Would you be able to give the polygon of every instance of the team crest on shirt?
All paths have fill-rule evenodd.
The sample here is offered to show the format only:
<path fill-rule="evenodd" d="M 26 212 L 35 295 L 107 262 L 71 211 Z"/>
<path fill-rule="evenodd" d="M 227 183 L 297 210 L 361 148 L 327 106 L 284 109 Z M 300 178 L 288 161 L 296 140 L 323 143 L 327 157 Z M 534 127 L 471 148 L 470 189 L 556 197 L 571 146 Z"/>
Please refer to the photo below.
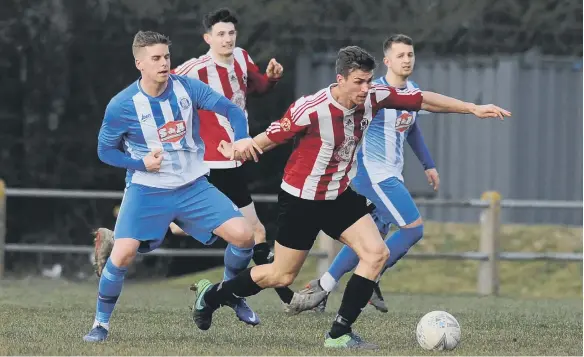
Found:
<path fill-rule="evenodd" d="M 365 131 L 365 130 L 368 126 L 370 121 L 368 120 L 370 119 L 363 118 L 360 122 L 360 127 L 361 131 Z"/>
<path fill-rule="evenodd" d="M 183 97 L 179 100 L 179 104 L 182 110 L 186 110 L 190 107 L 191 103 L 191 102 L 187 97 Z"/>
<path fill-rule="evenodd" d="M 234 92 L 231 98 L 231 101 L 236 105 L 243 110 L 245 109 L 246 103 L 245 99 L 245 95 L 242 90 L 238 90 Z"/>
<path fill-rule="evenodd" d="M 350 161 L 353 157 L 354 152 L 357 144 L 358 139 L 355 135 L 350 137 L 346 137 L 343 142 L 334 152 L 333 156 L 335 160 L 341 162 L 345 162 Z"/>
<path fill-rule="evenodd" d="M 395 129 L 400 132 L 404 132 L 413 124 L 414 120 L 414 119 L 411 113 L 407 112 L 402 112 L 396 119 Z"/>
<path fill-rule="evenodd" d="M 290 131 L 291 127 L 291 122 L 289 118 L 285 117 L 281 119 L 280 120 L 280 127 L 283 131 L 287 132 Z"/>
<path fill-rule="evenodd" d="M 180 141 L 184 137 L 186 133 L 186 126 L 184 120 L 180 120 L 176 121 L 172 121 L 167 123 L 158 129 L 159 140 L 163 143 L 172 143 Z"/>

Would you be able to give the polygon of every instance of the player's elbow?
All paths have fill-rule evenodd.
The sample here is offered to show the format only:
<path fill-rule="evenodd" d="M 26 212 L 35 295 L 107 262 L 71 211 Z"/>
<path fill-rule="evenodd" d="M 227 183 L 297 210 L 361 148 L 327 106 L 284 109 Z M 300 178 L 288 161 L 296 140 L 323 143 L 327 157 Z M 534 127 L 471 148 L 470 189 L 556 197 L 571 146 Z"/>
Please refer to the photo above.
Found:
<path fill-rule="evenodd" d="M 97 149 L 97 153 L 98 157 L 102 162 L 106 163 L 107 157 L 106 151 L 108 151 L 100 144 L 98 144 Z"/>

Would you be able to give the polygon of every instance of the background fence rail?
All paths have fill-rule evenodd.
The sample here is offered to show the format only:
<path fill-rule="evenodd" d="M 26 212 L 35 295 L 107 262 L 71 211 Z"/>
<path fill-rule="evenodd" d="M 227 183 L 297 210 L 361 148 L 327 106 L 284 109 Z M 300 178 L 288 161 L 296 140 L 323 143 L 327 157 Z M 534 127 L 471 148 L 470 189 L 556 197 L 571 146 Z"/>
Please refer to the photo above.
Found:
<path fill-rule="evenodd" d="M 413 252 L 406 255 L 407 259 L 435 260 L 439 259 L 456 260 L 472 260 L 480 262 L 477 280 L 477 293 L 483 295 L 498 295 L 498 260 L 517 261 L 528 261 L 532 260 L 582 262 L 583 258 L 582 253 L 555 253 L 503 252 L 499 250 L 500 218 L 501 208 L 549 208 L 582 209 L 583 205 L 582 201 L 550 201 L 502 199 L 497 192 L 485 192 L 480 199 L 459 200 L 437 199 L 415 199 L 416 204 L 420 206 L 469 207 L 482 208 L 479 221 L 481 230 L 478 252 L 445 253 L 429 253 Z M 104 191 L 16 188 L 6 188 L 4 182 L 0 179 L 0 280 L 4 274 L 4 259 L 6 252 L 37 253 L 59 253 L 90 254 L 93 250 L 93 246 L 30 244 L 6 244 L 6 197 L 17 197 L 80 199 L 122 199 L 123 191 Z M 161 248 L 147 254 L 159 256 L 204 257 L 215 257 L 223 255 L 225 249 L 169 249 Z M 339 247 L 330 239 L 326 239 L 320 250 L 312 250 L 310 255 L 319 258 L 319 270 L 326 269 L 337 253 Z M 277 194 L 256 194 L 251 196 L 256 202 L 273 203 L 277 202 Z"/>

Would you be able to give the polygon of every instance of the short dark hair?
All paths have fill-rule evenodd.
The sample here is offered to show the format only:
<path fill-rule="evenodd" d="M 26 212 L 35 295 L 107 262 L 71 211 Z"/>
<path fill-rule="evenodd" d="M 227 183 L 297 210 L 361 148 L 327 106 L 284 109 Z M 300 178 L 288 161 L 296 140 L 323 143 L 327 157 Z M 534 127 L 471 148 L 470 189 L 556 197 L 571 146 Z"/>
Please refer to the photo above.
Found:
<path fill-rule="evenodd" d="M 139 31 L 135 34 L 132 46 L 132 52 L 135 58 L 136 57 L 137 51 L 142 48 L 147 47 L 158 44 L 164 44 L 170 46 L 171 44 L 170 38 L 166 36 L 157 32 L 151 31 Z"/>
<path fill-rule="evenodd" d="M 369 72 L 374 70 L 377 65 L 373 56 L 363 49 L 357 46 L 346 46 L 348 47 L 341 48 L 338 53 L 336 63 L 336 73 L 346 77 L 353 71 L 358 70 Z"/>
<path fill-rule="evenodd" d="M 210 32 L 215 24 L 220 22 L 231 23 L 237 26 L 238 21 L 237 17 L 233 11 L 228 8 L 221 8 L 211 12 L 205 15 L 203 19 L 203 27 L 206 32 Z"/>
<path fill-rule="evenodd" d="M 404 44 L 413 46 L 414 44 L 413 40 L 409 36 L 402 34 L 393 34 L 386 39 L 383 44 L 383 50 L 384 54 L 394 43 L 402 43 Z"/>

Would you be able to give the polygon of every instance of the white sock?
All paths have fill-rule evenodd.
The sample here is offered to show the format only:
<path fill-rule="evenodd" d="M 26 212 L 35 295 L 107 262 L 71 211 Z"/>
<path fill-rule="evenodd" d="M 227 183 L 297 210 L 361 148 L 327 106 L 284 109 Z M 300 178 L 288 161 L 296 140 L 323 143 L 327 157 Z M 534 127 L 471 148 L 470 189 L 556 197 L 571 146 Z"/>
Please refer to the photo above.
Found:
<path fill-rule="evenodd" d="M 109 323 L 106 323 L 100 322 L 95 319 L 93 324 L 92 329 L 98 326 L 102 326 L 104 328 L 109 331 Z"/>
<path fill-rule="evenodd" d="M 326 291 L 330 293 L 335 287 L 337 285 L 337 281 L 334 278 L 330 273 L 326 272 L 320 279 L 319 282 L 322 288 Z"/>

